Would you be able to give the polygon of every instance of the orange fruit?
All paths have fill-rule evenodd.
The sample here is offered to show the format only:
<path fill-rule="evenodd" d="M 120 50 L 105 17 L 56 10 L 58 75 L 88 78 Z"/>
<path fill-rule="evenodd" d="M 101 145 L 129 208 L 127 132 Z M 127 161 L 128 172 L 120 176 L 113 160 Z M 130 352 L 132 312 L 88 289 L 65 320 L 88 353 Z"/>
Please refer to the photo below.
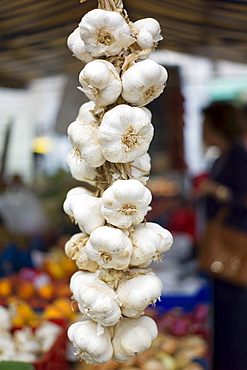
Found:
<path fill-rule="evenodd" d="M 50 305 L 46 307 L 42 314 L 42 319 L 48 320 L 51 319 L 64 319 L 64 314 L 61 310 L 57 308 L 52 305 Z"/>
<path fill-rule="evenodd" d="M 1 278 L 0 281 L 0 295 L 1 297 L 5 297 L 9 296 L 12 292 L 12 285 L 11 281 L 7 278 Z"/>

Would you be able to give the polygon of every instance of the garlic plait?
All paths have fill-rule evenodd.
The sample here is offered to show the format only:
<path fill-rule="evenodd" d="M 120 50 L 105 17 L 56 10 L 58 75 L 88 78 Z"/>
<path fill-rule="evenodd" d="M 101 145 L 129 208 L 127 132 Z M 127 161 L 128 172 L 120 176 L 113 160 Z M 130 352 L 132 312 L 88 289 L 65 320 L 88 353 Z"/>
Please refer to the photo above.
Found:
<path fill-rule="evenodd" d="M 138 274 L 138 268 L 137 271 L 137 276 L 130 278 L 123 276 L 119 283 L 118 287 L 116 291 L 119 300 L 121 304 L 121 310 L 123 315 L 129 317 L 137 317 L 143 314 L 144 310 L 150 305 L 154 305 L 156 301 L 160 299 L 161 294 L 162 290 L 162 282 L 154 273 L 148 272 L 144 274 Z"/>
<path fill-rule="evenodd" d="M 107 221 L 109 223 L 120 228 L 128 228 L 133 224 L 137 224 L 142 222 L 149 209 L 149 205 L 152 199 L 151 193 L 140 181 L 133 179 L 128 180 L 119 180 L 115 181 L 112 185 L 105 190 L 102 196 L 102 202 L 101 211 L 103 216 Z"/>
<path fill-rule="evenodd" d="M 157 337 L 158 333 L 157 326 L 155 322 L 151 317 L 143 316 L 135 319 L 123 318 L 115 327 L 114 336 L 112 341 L 113 349 L 113 361 L 124 362 L 148 349 L 151 345 L 152 341 Z"/>
<path fill-rule="evenodd" d="M 166 69 L 153 60 L 147 59 L 146 60 L 138 62 L 134 64 L 123 73 L 122 78 L 122 97 L 128 102 L 135 106 L 142 106 L 146 105 L 159 96 L 164 90 L 168 75 Z"/>
<path fill-rule="evenodd" d="M 83 321 L 77 322 L 71 325 L 68 330 L 68 338 L 73 344 L 76 350 L 76 354 L 81 360 L 85 360 L 87 364 L 101 363 L 105 363 L 110 361 L 112 357 L 113 353 L 113 348 L 111 342 L 110 331 L 106 328 L 99 336 L 97 329 L 97 323 L 91 320 L 87 320 Z"/>
<path fill-rule="evenodd" d="M 125 48 L 132 44 L 136 40 L 131 35 L 130 27 L 119 13 L 114 11 L 109 11 L 101 9 L 93 9 L 84 16 L 79 24 L 81 38 L 84 42 L 86 51 L 90 53 L 93 57 L 108 56 L 113 56 L 117 55 Z"/>
<path fill-rule="evenodd" d="M 82 70 L 79 75 L 79 81 L 82 87 L 82 88 L 79 87 L 80 90 L 84 92 L 86 96 L 98 106 L 100 107 L 104 107 L 115 102 L 121 93 L 122 87 L 121 80 L 117 71 L 113 64 L 107 61 L 103 60 L 94 60 L 86 65 Z"/>
<path fill-rule="evenodd" d="M 108 161 L 118 163 L 127 163 L 143 155 L 147 152 L 152 139 L 154 130 L 149 117 L 145 111 L 137 107 L 132 107 L 125 104 L 120 104 L 105 113 L 98 131 L 98 140 L 102 150 L 103 155 Z"/>
<path fill-rule="evenodd" d="M 103 226 L 94 230 L 91 234 L 89 239 L 86 244 L 85 250 L 88 257 L 92 260 L 96 261 L 101 267 L 106 268 L 112 268 L 118 270 L 122 270 L 127 268 L 130 262 L 132 251 L 132 245 L 131 241 L 125 234 L 122 230 L 107 226 Z"/>

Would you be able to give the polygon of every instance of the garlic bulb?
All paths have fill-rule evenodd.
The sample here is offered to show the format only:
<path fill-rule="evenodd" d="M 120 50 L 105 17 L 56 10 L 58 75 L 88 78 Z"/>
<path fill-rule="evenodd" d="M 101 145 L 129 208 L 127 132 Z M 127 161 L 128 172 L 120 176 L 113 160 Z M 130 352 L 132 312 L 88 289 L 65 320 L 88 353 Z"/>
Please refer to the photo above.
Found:
<path fill-rule="evenodd" d="M 70 281 L 70 288 L 71 292 L 77 294 L 74 292 L 77 292 L 81 286 L 85 285 L 87 283 L 94 282 L 96 278 L 96 277 L 95 273 L 86 271 L 81 271 L 79 270 L 72 275 Z M 75 299 L 77 298 L 76 296 Z"/>
<path fill-rule="evenodd" d="M 148 305 L 155 304 L 156 300 L 160 298 L 162 290 L 162 283 L 160 279 L 153 273 L 148 273 L 144 274 L 140 274 L 129 279 L 124 276 L 120 281 L 116 292 L 121 303 L 121 310 L 123 315 L 129 317 L 136 317 L 141 315 Z"/>
<path fill-rule="evenodd" d="M 145 227 L 151 231 L 152 231 L 158 235 L 160 242 L 155 255 L 154 261 L 158 262 L 162 257 L 162 254 L 170 249 L 172 245 L 173 241 L 173 237 L 171 233 L 166 229 L 159 225 L 159 224 L 151 222 L 147 222 L 145 226 Z"/>
<path fill-rule="evenodd" d="M 92 56 L 85 50 L 85 45 L 83 41 L 80 36 L 80 30 L 78 26 L 69 36 L 67 40 L 67 45 L 68 47 L 76 58 L 86 63 L 90 62 L 92 60 Z"/>
<path fill-rule="evenodd" d="M 27 352 L 37 354 L 40 352 L 40 345 L 38 341 L 34 336 L 31 328 L 29 327 L 25 327 L 23 328 L 15 331 L 13 335 L 14 342 L 16 351 L 19 352 Z"/>
<path fill-rule="evenodd" d="M 83 88 L 78 88 L 83 91 L 88 98 L 94 102 L 97 106 L 102 107 L 106 106 L 115 102 L 121 93 L 122 87 L 121 80 L 117 71 L 114 66 L 110 62 L 103 60 L 94 60 L 86 65 L 80 73 L 79 76 L 79 81 Z"/>
<path fill-rule="evenodd" d="M 95 185 L 95 181 L 94 180 L 97 173 L 94 167 L 88 166 L 90 165 L 86 163 L 84 159 L 77 155 L 75 150 L 71 150 L 68 154 L 66 158 L 66 163 L 68 167 L 73 178 L 79 181 L 87 182 L 88 184 Z"/>
<path fill-rule="evenodd" d="M 10 311 L 6 308 L 4 306 L 0 305 L 0 329 L 4 329 L 9 330 L 12 328 L 11 317 Z"/>
<path fill-rule="evenodd" d="M 138 106 L 143 106 L 149 103 L 156 98 L 163 92 L 167 78 L 167 72 L 165 68 L 154 61 L 146 58 L 146 60 L 138 62 L 134 64 L 122 74 L 122 96 L 125 100 L 133 105 Z"/>
<path fill-rule="evenodd" d="M 63 204 L 63 208 L 64 212 L 70 216 L 73 220 L 73 213 L 70 207 L 70 202 L 72 197 L 81 194 L 87 194 L 91 196 L 93 195 L 93 193 L 87 189 L 83 187 L 77 187 L 70 189 L 67 193 L 66 198 Z"/>
<path fill-rule="evenodd" d="M 149 49 L 153 49 L 158 41 L 162 40 L 164 38 L 160 35 L 161 31 L 159 23 L 156 19 L 152 18 L 146 18 L 144 19 L 140 19 L 133 23 L 130 26 L 132 34 L 136 39 L 137 44 L 141 47 L 142 50 Z"/>
<path fill-rule="evenodd" d="M 144 218 L 146 214 L 149 209 L 148 207 L 150 203 L 152 198 L 151 193 L 142 183 L 134 179 L 128 180 L 119 180 L 115 181 L 112 185 L 105 190 L 102 197 L 102 205 L 101 210 L 102 214 L 107 221 L 111 224 L 120 228 L 128 228 L 133 224 L 137 224 L 141 222 Z"/>
<path fill-rule="evenodd" d="M 133 251 L 131 257 L 130 265 L 133 266 L 143 265 L 147 266 L 151 263 L 153 258 L 155 255 L 160 243 L 159 236 L 145 227 L 145 222 L 134 226 L 134 230 L 131 234 L 131 238 L 133 246 Z"/>
<path fill-rule="evenodd" d="M 97 121 L 93 113 L 94 112 L 95 104 L 93 101 L 89 101 L 85 103 L 84 103 L 80 106 L 78 114 L 75 120 L 83 121 L 88 123 L 93 122 L 97 125 Z"/>
<path fill-rule="evenodd" d="M 87 234 L 83 233 L 79 233 L 75 234 L 66 242 L 65 247 L 65 253 L 70 259 L 75 261 L 76 264 L 79 269 L 87 270 L 93 272 L 97 270 L 99 266 L 96 262 L 91 260 L 87 255 L 85 249 L 86 242 L 88 241 L 89 237 Z"/>
<path fill-rule="evenodd" d="M 101 147 L 98 142 L 98 129 L 92 122 L 88 123 L 84 121 L 78 121 L 78 120 L 71 123 L 68 127 L 67 133 L 72 146 L 79 151 L 79 158 L 84 159 L 86 163 L 92 167 L 99 167 L 106 161 L 102 153 Z"/>
<path fill-rule="evenodd" d="M 105 220 L 100 211 L 102 203 L 102 199 L 98 198 L 85 194 L 80 194 L 67 198 L 66 208 L 64 205 L 65 212 L 73 218 L 78 225 L 81 231 L 86 232 L 84 233 L 90 234 L 95 229 L 105 224 Z"/>
<path fill-rule="evenodd" d="M 97 330 L 97 323 L 91 320 L 86 320 L 84 321 L 76 322 L 71 325 L 68 330 L 68 338 L 73 344 L 76 350 L 76 353 L 81 360 L 85 360 L 87 364 L 100 363 L 105 363 L 111 360 L 113 354 L 113 350 L 109 331 L 106 327 L 101 335 L 98 335 Z"/>
<path fill-rule="evenodd" d="M 132 177 L 138 180 L 145 186 L 149 178 L 149 175 L 148 177 L 151 167 L 151 159 L 149 154 L 147 153 L 142 156 L 137 158 L 130 164 L 131 166 L 131 173 Z"/>
<path fill-rule="evenodd" d="M 0 338 L 0 361 L 4 361 L 13 360 L 13 359 L 15 356 L 15 352 L 14 343 L 12 339 L 12 337 L 2 336 Z"/>
<path fill-rule="evenodd" d="M 98 140 L 101 146 L 102 152 L 104 156 L 108 161 L 118 163 L 124 163 L 129 162 L 145 154 L 148 149 L 153 136 L 153 127 L 146 112 L 139 108 L 129 106 L 124 104 L 120 104 L 105 113 L 98 131 Z"/>
<path fill-rule="evenodd" d="M 117 302 L 117 296 L 113 289 L 109 287 L 106 283 L 100 281 L 96 281 L 91 283 L 87 283 L 80 287 L 76 293 L 78 305 L 80 312 L 86 317 L 90 318 L 98 323 L 103 326 L 111 326 L 116 324 L 119 320 L 121 316 L 121 312 L 119 304 Z"/>
<path fill-rule="evenodd" d="M 122 270 L 128 267 L 132 251 L 132 244 L 130 240 L 124 233 L 122 230 L 113 228 L 108 226 L 103 226 L 96 229 L 92 232 L 88 241 L 85 248 L 87 256 L 91 259 L 97 262 L 101 267 L 106 268 L 113 268 L 117 270 Z"/>
<path fill-rule="evenodd" d="M 147 316 L 143 316 L 136 319 L 123 318 L 115 327 L 114 338 L 113 336 L 112 344 L 114 353 L 113 354 L 113 361 L 124 362 L 128 360 L 132 357 L 137 356 L 144 351 L 150 348 L 152 341 L 157 337 L 158 333 L 156 324 L 154 320 Z"/>
<path fill-rule="evenodd" d="M 79 24 L 80 31 L 80 35 L 85 44 L 85 50 L 90 53 L 93 57 L 106 56 L 113 56 L 119 54 L 122 50 L 130 45 L 135 41 L 131 34 L 130 28 L 121 15 L 117 12 L 109 11 L 101 9 L 93 9 L 84 16 Z"/>

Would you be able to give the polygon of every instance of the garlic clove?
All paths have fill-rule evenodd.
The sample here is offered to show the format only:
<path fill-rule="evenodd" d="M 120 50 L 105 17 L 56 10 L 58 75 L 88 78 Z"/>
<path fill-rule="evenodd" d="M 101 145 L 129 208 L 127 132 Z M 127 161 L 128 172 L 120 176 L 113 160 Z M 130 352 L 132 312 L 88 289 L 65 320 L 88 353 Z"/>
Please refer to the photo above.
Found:
<path fill-rule="evenodd" d="M 133 105 L 138 106 L 142 106 L 146 105 L 159 96 L 164 90 L 168 75 L 166 69 L 162 66 L 154 61 L 147 58 L 146 60 L 138 62 L 133 65 L 123 73 L 122 78 L 122 96 L 125 100 Z"/>
<path fill-rule="evenodd" d="M 123 277 L 120 281 L 116 292 L 121 303 L 121 310 L 123 315 L 130 317 L 135 317 L 145 310 L 148 305 L 153 304 L 160 298 L 162 290 L 162 283 L 160 279 L 153 273 L 147 273 L 145 274 L 140 274 L 129 279 Z"/>
<path fill-rule="evenodd" d="M 81 360 L 85 360 L 87 364 L 101 363 L 105 363 L 111 360 L 113 354 L 113 350 L 109 331 L 106 327 L 101 335 L 98 335 L 97 328 L 97 323 L 91 320 L 79 321 L 81 322 L 74 323 L 69 327 L 68 332 L 68 338 L 73 344 L 76 350 L 76 353 Z"/>
<path fill-rule="evenodd" d="M 113 361 L 124 362 L 135 356 L 137 356 L 141 353 L 148 349 L 151 345 L 153 340 L 157 337 L 158 333 L 157 326 L 154 320 L 147 316 L 143 316 L 136 319 L 123 318 L 115 327 L 114 335 L 112 341 L 113 351 Z"/>
<path fill-rule="evenodd" d="M 79 76 L 79 81 L 82 87 L 81 91 L 82 90 L 88 98 L 94 102 L 97 106 L 102 107 L 106 106 L 115 102 L 121 93 L 122 87 L 121 80 L 117 71 L 113 64 L 107 61 L 103 60 L 94 60 L 86 65 L 80 73 Z"/>
<path fill-rule="evenodd" d="M 154 130 L 149 117 L 144 110 L 136 107 L 131 107 L 124 104 L 120 104 L 105 113 L 98 131 L 98 140 L 101 146 L 102 152 L 104 156 L 108 161 L 116 163 L 127 163 L 145 154 L 148 149 L 153 136 Z"/>
<path fill-rule="evenodd" d="M 78 26 L 68 37 L 67 41 L 67 45 L 68 47 L 76 58 L 86 63 L 90 62 L 92 60 L 92 56 L 85 50 L 85 45 L 83 41 L 80 36 L 80 30 Z"/>
<path fill-rule="evenodd" d="M 89 258 L 97 262 L 101 267 L 106 268 L 112 268 L 117 270 L 121 270 L 127 268 L 129 264 L 132 251 L 132 245 L 131 240 L 127 237 L 123 231 L 107 226 L 103 226 L 96 229 L 92 232 L 88 241 L 85 248 L 87 254 Z"/>
<path fill-rule="evenodd" d="M 78 121 L 78 120 L 71 123 L 68 127 L 67 133 L 72 146 L 79 152 L 79 160 L 81 158 L 85 160 L 86 163 L 92 167 L 98 167 L 102 165 L 105 161 L 105 159 L 102 153 L 101 147 L 98 142 L 98 129 L 93 122 Z M 78 157 L 78 152 L 74 154 Z"/>
<path fill-rule="evenodd" d="M 137 224 L 141 222 L 144 218 L 148 210 L 148 207 L 150 203 L 152 198 L 151 193 L 142 183 L 134 179 L 128 180 L 118 180 L 113 183 L 110 187 L 105 190 L 102 196 L 102 205 L 101 210 L 102 214 L 107 221 L 111 224 L 120 228 L 128 228 L 133 224 Z"/>
<path fill-rule="evenodd" d="M 95 168 L 90 166 L 89 165 L 89 164 L 85 162 L 85 160 L 81 158 L 81 156 L 76 155 L 76 151 L 75 150 L 71 150 L 68 154 L 66 158 L 66 163 L 68 167 L 73 178 L 79 181 L 82 181 L 87 183 L 91 185 L 95 185 L 95 178 L 97 173 Z"/>
<path fill-rule="evenodd" d="M 132 44 L 136 40 L 131 35 L 130 28 L 121 15 L 117 12 L 100 9 L 93 9 L 84 15 L 79 24 L 80 31 L 80 35 L 85 44 L 85 48 L 93 57 L 106 56 L 113 56 L 118 54 L 125 48 Z"/>

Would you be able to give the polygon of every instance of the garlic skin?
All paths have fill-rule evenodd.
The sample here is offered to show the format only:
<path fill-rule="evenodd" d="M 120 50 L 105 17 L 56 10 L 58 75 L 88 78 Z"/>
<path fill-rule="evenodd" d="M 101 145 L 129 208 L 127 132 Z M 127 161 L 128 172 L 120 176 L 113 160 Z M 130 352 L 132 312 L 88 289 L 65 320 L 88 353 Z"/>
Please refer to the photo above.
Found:
<path fill-rule="evenodd" d="M 96 229 L 92 232 L 88 241 L 85 248 L 87 256 L 91 259 L 97 262 L 101 267 L 106 268 L 112 268 L 118 270 L 122 270 L 128 267 L 130 262 L 130 258 L 132 253 L 132 244 L 130 239 L 126 236 L 122 230 L 113 228 L 108 226 L 103 226 Z"/>
<path fill-rule="evenodd" d="M 91 283 L 87 283 L 80 287 L 78 291 L 73 295 L 77 297 L 78 306 L 81 313 L 86 317 L 90 318 L 94 321 L 98 322 L 101 326 L 111 326 L 116 324 L 120 320 L 121 316 L 121 312 L 119 304 L 117 302 L 117 296 L 113 289 L 111 288 L 105 283 L 99 280 L 95 280 L 97 281 Z"/>
<path fill-rule="evenodd" d="M 149 49 L 153 49 L 158 41 L 162 40 L 164 38 L 160 35 L 161 31 L 159 23 L 156 19 L 152 18 L 146 18 L 144 19 L 140 19 L 130 25 L 131 30 L 132 34 L 136 39 L 137 44 L 141 47 L 142 50 Z"/>
<path fill-rule="evenodd" d="M 147 266 L 151 263 L 153 258 L 155 255 L 160 243 L 159 237 L 152 231 L 145 227 L 145 222 L 134 226 L 134 230 L 131 234 L 131 238 L 133 246 L 133 251 L 131 257 L 130 265 L 133 266 L 143 265 Z"/>
<path fill-rule="evenodd" d="M 149 208 L 148 207 L 152 199 L 151 193 L 140 181 L 133 179 L 128 180 L 119 180 L 115 181 L 112 185 L 105 190 L 102 196 L 102 204 L 101 211 L 103 216 L 107 221 L 109 223 L 120 228 L 128 228 L 133 224 L 137 224 L 141 222 L 144 218 Z"/>
<path fill-rule="evenodd" d="M 135 106 L 142 106 L 146 105 L 159 96 L 164 90 L 168 75 L 166 69 L 153 60 L 148 59 L 141 61 L 134 64 L 122 74 L 122 97 L 128 102 Z"/>
<path fill-rule="evenodd" d="M 68 167 L 73 178 L 79 181 L 82 181 L 92 185 L 96 185 L 94 180 L 97 173 L 95 167 L 91 167 L 86 161 L 76 154 L 76 152 L 73 148 L 68 154 L 66 158 L 66 163 Z"/>
<path fill-rule="evenodd" d="M 82 87 L 80 90 L 84 92 L 86 96 L 98 106 L 100 107 L 104 107 L 115 102 L 121 93 L 122 87 L 121 80 L 117 71 L 113 64 L 107 61 L 103 60 L 94 60 L 86 65 L 80 73 L 79 76 L 79 81 Z"/>
<path fill-rule="evenodd" d="M 79 226 L 80 230 L 90 235 L 92 231 L 101 226 L 105 225 L 105 220 L 101 213 L 102 198 L 98 198 L 85 194 L 80 194 L 72 197 L 67 198 L 66 208 L 64 204 L 64 209 L 66 213 L 72 217 Z"/>
<path fill-rule="evenodd" d="M 81 360 L 85 360 L 87 364 L 101 363 L 105 363 L 111 360 L 113 354 L 113 350 L 109 331 L 106 327 L 101 335 L 97 335 L 97 323 L 91 320 L 86 320 L 84 321 L 76 322 L 71 325 L 68 330 L 68 338 L 73 344 L 76 350 L 76 353 Z"/>
<path fill-rule="evenodd" d="M 89 101 L 87 102 L 82 104 L 79 109 L 77 116 L 75 120 L 78 121 L 83 121 L 88 123 L 93 122 L 97 125 L 97 121 L 93 113 L 95 108 L 95 104 L 93 101 Z"/>
<path fill-rule="evenodd" d="M 85 248 L 86 242 L 88 241 L 89 237 L 87 234 L 83 233 L 79 233 L 75 234 L 66 242 L 65 247 L 65 254 L 72 260 L 74 260 L 78 268 L 83 270 L 87 270 L 93 272 L 97 270 L 99 266 L 96 262 L 89 259 L 86 253 Z"/>
<path fill-rule="evenodd" d="M 130 28 L 121 15 L 117 12 L 100 9 L 94 9 L 86 13 L 79 24 L 81 38 L 85 44 L 85 50 L 90 53 L 93 57 L 108 56 L 113 56 L 117 55 L 125 48 L 132 44 L 136 40 L 131 35 Z"/>
<path fill-rule="evenodd" d="M 83 41 L 80 36 L 80 30 L 78 26 L 68 37 L 67 40 L 67 45 L 70 50 L 76 58 L 86 63 L 90 62 L 92 60 L 92 56 L 85 50 L 85 45 Z"/>
<path fill-rule="evenodd" d="M 105 113 L 98 131 L 98 140 L 104 156 L 108 161 L 116 163 L 126 163 L 132 161 L 146 153 L 153 137 L 154 129 L 146 112 L 138 107 L 131 107 L 124 104 L 120 104 Z"/>
<path fill-rule="evenodd" d="M 99 167 L 106 161 L 102 153 L 101 147 L 98 142 L 98 128 L 91 121 L 90 123 L 83 121 L 77 121 L 79 120 L 73 122 L 68 126 L 67 133 L 72 146 L 78 150 L 82 159 L 84 159 L 86 163 L 92 167 Z"/>
<path fill-rule="evenodd" d="M 113 350 L 113 361 L 124 362 L 135 356 L 137 356 L 141 353 L 150 348 L 152 341 L 157 337 L 158 333 L 157 327 L 155 321 L 149 317 L 145 316 L 135 319 L 123 318 L 115 327 L 114 336 L 112 340 Z"/>
<path fill-rule="evenodd" d="M 131 173 L 132 177 L 138 180 L 144 185 L 146 185 L 148 181 L 151 168 L 151 158 L 149 154 L 147 153 L 142 156 L 137 158 L 130 164 L 131 166 Z"/>
<path fill-rule="evenodd" d="M 160 279 L 153 273 L 148 273 L 144 274 L 140 274 L 130 279 L 123 277 L 120 281 L 116 292 L 121 303 L 121 310 L 123 315 L 129 317 L 137 317 L 141 315 L 148 305 L 155 304 L 156 300 L 160 298 L 162 290 L 162 283 Z"/>

